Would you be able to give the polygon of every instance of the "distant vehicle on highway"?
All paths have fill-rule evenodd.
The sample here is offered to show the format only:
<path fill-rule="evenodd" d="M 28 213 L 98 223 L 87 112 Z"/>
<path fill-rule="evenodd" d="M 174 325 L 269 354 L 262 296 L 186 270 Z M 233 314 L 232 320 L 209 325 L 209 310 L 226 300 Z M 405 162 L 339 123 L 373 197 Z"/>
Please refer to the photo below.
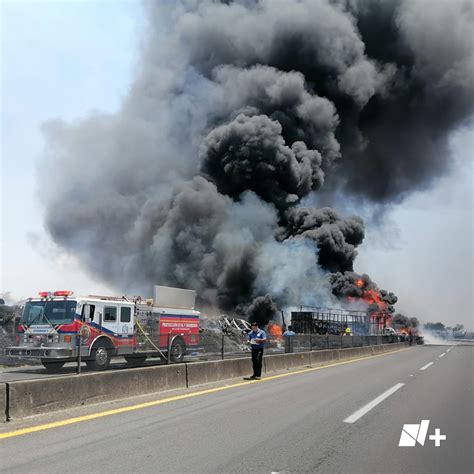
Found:
<path fill-rule="evenodd" d="M 27 300 L 16 330 L 16 345 L 6 349 L 6 355 L 21 358 L 40 358 L 45 368 L 51 371 L 58 370 L 67 362 L 78 360 L 79 354 L 89 368 L 96 370 L 106 370 L 113 356 L 123 356 L 128 363 L 135 365 L 144 363 L 147 357 L 161 357 L 172 362 L 182 362 L 186 354 L 198 352 L 200 340 L 199 329 L 200 313 L 194 309 L 196 292 L 192 290 L 155 286 L 154 299 L 144 301 L 139 297 L 130 298 L 91 295 L 78 297 L 74 297 L 72 291 L 39 292 L 39 297 Z"/>

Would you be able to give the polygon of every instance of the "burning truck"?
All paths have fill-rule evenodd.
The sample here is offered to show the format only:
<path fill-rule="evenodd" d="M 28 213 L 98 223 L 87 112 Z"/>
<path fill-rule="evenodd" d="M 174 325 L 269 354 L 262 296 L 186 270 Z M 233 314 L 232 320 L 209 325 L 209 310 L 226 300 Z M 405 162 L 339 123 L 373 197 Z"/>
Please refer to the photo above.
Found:
<path fill-rule="evenodd" d="M 200 312 L 195 310 L 196 291 L 160 286 L 154 286 L 154 299 L 143 300 L 139 297 L 129 298 L 92 295 L 75 297 L 72 291 L 39 292 L 39 297 L 29 298 L 26 302 L 16 330 L 16 345 L 6 348 L 6 355 L 20 359 L 40 358 L 44 367 L 51 371 L 59 370 L 66 362 L 80 359 L 85 361 L 88 367 L 94 370 L 104 370 L 108 368 L 112 357 L 121 356 L 131 365 L 143 364 L 148 357 L 161 357 L 175 363 L 182 362 L 186 354 L 195 354 L 199 351 L 200 337 L 199 330 Z"/>
<path fill-rule="evenodd" d="M 303 334 L 336 335 L 345 334 L 371 336 L 378 335 L 395 337 L 415 341 L 419 344 L 423 344 L 423 337 L 419 334 L 417 318 L 409 318 L 401 314 L 394 314 L 394 306 L 398 298 L 391 292 L 381 289 L 365 274 L 361 275 L 351 271 L 333 273 L 328 277 L 332 287 L 332 294 L 337 297 L 341 308 L 322 308 L 306 306 L 300 306 L 298 311 L 292 311 L 292 325 L 295 332 Z"/>

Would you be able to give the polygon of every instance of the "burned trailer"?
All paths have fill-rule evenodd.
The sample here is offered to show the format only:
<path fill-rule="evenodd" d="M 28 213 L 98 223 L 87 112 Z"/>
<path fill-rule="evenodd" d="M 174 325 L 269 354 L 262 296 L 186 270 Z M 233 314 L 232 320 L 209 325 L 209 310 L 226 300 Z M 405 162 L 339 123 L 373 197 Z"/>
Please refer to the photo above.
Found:
<path fill-rule="evenodd" d="M 291 314 L 291 323 L 294 331 L 298 334 L 337 335 L 347 334 L 354 335 L 383 335 L 390 314 L 379 312 L 358 311 L 326 308 L 300 306 L 299 311 L 293 311 Z"/>

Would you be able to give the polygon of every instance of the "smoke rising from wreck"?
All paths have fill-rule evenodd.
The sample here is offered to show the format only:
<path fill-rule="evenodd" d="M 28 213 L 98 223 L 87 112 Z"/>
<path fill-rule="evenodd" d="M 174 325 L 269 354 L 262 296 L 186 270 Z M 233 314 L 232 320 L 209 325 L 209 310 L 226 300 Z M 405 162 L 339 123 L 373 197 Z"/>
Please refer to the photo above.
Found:
<path fill-rule="evenodd" d="M 149 294 L 153 283 L 197 289 L 201 302 L 267 321 L 278 307 L 302 304 L 335 305 L 334 298 L 356 296 L 357 286 L 350 291 L 354 261 L 364 237 L 364 223 L 356 216 L 344 216 L 344 203 L 349 201 L 377 207 L 401 201 L 407 194 L 429 185 L 451 166 L 446 146 L 450 132 L 472 117 L 473 70 L 472 65 L 473 4 L 467 0 L 450 2 L 289 0 L 217 2 L 178 1 L 173 9 L 168 2 L 145 3 L 148 25 L 146 40 L 131 88 L 119 112 L 113 115 L 95 114 L 74 125 L 54 120 L 44 126 L 48 147 L 40 173 L 41 191 L 48 231 L 60 246 L 79 257 L 88 271 L 124 291 Z M 388 306 L 393 306 L 396 296 L 382 290 L 379 295 Z M 306 196 L 327 206 L 319 209 L 305 206 Z M 369 289 L 378 289 L 368 276 L 361 276 Z"/>
<path fill-rule="evenodd" d="M 394 294 L 383 289 L 379 289 L 375 282 L 366 274 L 360 275 L 353 272 L 347 271 L 343 273 L 339 272 L 331 274 L 329 277 L 332 289 L 332 293 L 339 298 L 343 298 L 360 305 L 362 303 L 361 310 L 368 306 L 368 310 L 375 312 L 382 311 L 388 313 L 394 313 L 394 305 L 398 299 Z"/>
<path fill-rule="evenodd" d="M 392 326 L 395 328 L 403 329 L 404 328 L 418 328 L 419 324 L 419 320 L 415 317 L 411 317 L 411 318 L 399 313 L 398 313 L 393 316 L 392 321 Z"/>

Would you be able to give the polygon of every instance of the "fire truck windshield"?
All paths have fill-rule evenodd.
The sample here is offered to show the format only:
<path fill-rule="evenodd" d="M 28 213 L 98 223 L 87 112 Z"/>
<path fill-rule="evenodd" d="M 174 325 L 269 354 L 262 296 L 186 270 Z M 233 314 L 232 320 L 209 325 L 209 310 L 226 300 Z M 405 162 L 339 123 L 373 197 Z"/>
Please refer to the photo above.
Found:
<path fill-rule="evenodd" d="M 27 302 L 20 320 L 20 324 L 50 324 L 54 325 L 59 324 L 65 324 L 73 321 L 75 313 L 77 302 L 70 300 L 50 301 L 31 301 Z"/>

